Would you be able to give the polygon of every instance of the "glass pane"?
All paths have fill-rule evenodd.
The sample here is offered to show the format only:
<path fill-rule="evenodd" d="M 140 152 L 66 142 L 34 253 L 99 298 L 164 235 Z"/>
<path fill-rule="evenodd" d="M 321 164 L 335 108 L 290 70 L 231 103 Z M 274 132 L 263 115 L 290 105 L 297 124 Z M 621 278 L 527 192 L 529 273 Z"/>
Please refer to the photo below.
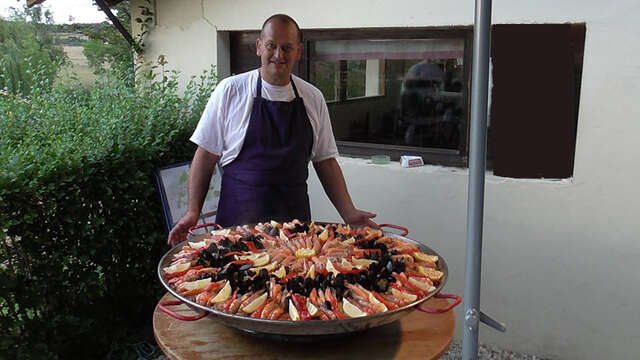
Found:
<path fill-rule="evenodd" d="M 348 99 L 361 97 L 365 96 L 366 68 L 366 60 L 347 60 L 347 71 L 346 75 L 347 89 L 346 98 Z"/>
<path fill-rule="evenodd" d="M 339 63 L 338 61 L 314 61 L 312 65 L 310 77 L 311 81 L 323 94 L 327 102 L 335 101 L 338 100 L 338 85 Z"/>
<path fill-rule="evenodd" d="M 312 44 L 311 64 L 312 72 L 310 80 L 323 91 L 328 100 L 332 98 L 329 108 L 336 140 L 417 147 L 457 149 L 465 123 L 464 98 L 464 39 L 422 39 L 414 40 L 400 39 L 396 40 L 372 40 L 318 41 Z M 329 91 L 326 79 L 331 79 Z"/>

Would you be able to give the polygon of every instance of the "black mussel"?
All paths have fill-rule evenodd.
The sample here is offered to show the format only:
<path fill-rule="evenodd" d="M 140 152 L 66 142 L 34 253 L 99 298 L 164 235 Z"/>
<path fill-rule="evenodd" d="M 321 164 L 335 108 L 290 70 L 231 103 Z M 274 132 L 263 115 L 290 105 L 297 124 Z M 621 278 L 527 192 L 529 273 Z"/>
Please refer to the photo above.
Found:
<path fill-rule="evenodd" d="M 323 275 L 319 273 L 317 275 L 316 273 L 315 280 L 314 278 L 316 284 L 321 284 L 325 279 L 324 275 Z"/>
<path fill-rule="evenodd" d="M 270 276 L 267 275 L 269 275 L 267 270 L 263 268 L 263 269 L 260 270 L 258 274 L 259 277 L 266 279 Z"/>
<path fill-rule="evenodd" d="M 368 268 L 371 273 L 377 273 L 379 269 L 379 267 L 378 263 L 371 263 Z"/>
<path fill-rule="evenodd" d="M 390 277 L 387 277 L 387 281 L 390 283 L 396 282 L 396 278 L 392 276 L 388 276 Z"/>
<path fill-rule="evenodd" d="M 384 278 L 380 278 L 375 282 L 373 287 L 375 291 L 379 292 L 380 293 L 384 293 L 388 290 L 389 284 L 389 282 Z"/>
<path fill-rule="evenodd" d="M 250 269 L 253 265 L 249 263 L 247 264 L 242 265 L 239 269 L 240 271 L 244 271 Z"/>
<path fill-rule="evenodd" d="M 344 297 L 344 292 L 345 290 L 340 288 L 335 290 L 335 294 L 338 301 L 342 301 L 343 295 Z"/>
<path fill-rule="evenodd" d="M 277 228 L 273 228 L 273 226 L 268 232 L 269 235 L 276 236 L 280 233 L 279 232 Z"/>
<path fill-rule="evenodd" d="M 232 243 L 228 238 L 226 238 L 221 241 L 220 240 L 220 245 L 225 246 L 223 247 L 229 248 L 233 245 L 233 241 Z"/>
<path fill-rule="evenodd" d="M 306 278 L 304 281 L 304 286 L 306 290 L 311 291 L 313 289 L 314 285 L 314 281 L 310 278 Z"/>
<path fill-rule="evenodd" d="M 363 235 L 361 234 L 356 234 L 354 238 L 356 241 L 362 239 L 363 237 Z"/>
<path fill-rule="evenodd" d="M 333 278 L 334 278 L 334 274 L 330 272 L 330 273 L 327 274 L 326 279 L 328 282 L 332 282 Z"/>
<path fill-rule="evenodd" d="M 264 249 L 264 246 L 261 241 L 256 238 L 254 238 L 253 241 L 252 241 L 257 249 Z"/>
<path fill-rule="evenodd" d="M 357 282 L 361 285 L 366 288 L 369 286 L 370 282 L 369 278 L 364 274 L 362 273 L 358 276 L 358 280 Z"/>
<path fill-rule="evenodd" d="M 215 243 L 211 243 L 207 249 L 208 252 L 210 253 L 217 252 L 218 250 L 218 248 L 216 244 Z"/>
<path fill-rule="evenodd" d="M 385 266 L 386 270 L 390 273 L 393 272 L 394 268 L 394 265 L 392 261 L 390 260 L 388 261 L 387 262 Z"/>
<path fill-rule="evenodd" d="M 391 250 L 393 251 L 389 252 L 391 255 L 399 255 L 399 252 L 396 250 Z"/>
<path fill-rule="evenodd" d="M 405 263 L 401 261 L 395 261 L 393 267 L 395 272 L 400 273 L 404 272 L 406 268 Z"/>
<path fill-rule="evenodd" d="M 324 305 L 328 310 L 332 310 L 332 306 L 330 302 L 331 301 L 325 300 Z"/>

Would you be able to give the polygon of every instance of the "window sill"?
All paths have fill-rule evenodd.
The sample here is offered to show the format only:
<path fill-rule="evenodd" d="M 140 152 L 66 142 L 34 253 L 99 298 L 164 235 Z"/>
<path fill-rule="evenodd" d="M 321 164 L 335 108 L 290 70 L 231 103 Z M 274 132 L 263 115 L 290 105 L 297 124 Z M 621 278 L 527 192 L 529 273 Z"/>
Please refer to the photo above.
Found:
<path fill-rule="evenodd" d="M 373 155 L 389 155 L 392 161 L 398 161 L 402 155 L 418 155 L 422 157 L 425 164 L 446 166 L 450 167 L 467 168 L 467 157 L 460 155 L 459 150 L 449 149 L 426 148 L 376 144 L 342 141 L 337 141 L 338 149 L 341 156 L 356 158 L 368 159 Z"/>

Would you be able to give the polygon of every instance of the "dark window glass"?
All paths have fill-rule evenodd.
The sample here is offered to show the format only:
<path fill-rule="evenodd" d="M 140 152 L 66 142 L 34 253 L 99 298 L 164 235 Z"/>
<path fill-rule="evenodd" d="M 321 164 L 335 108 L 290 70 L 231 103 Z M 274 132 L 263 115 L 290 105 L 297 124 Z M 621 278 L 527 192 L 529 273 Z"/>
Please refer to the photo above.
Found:
<path fill-rule="evenodd" d="M 458 150 L 465 116 L 463 93 L 464 71 L 464 39 L 455 39 L 342 40 L 313 41 L 311 45 L 310 66 L 311 70 L 310 79 L 323 93 L 328 103 L 335 135 L 337 141 Z"/>

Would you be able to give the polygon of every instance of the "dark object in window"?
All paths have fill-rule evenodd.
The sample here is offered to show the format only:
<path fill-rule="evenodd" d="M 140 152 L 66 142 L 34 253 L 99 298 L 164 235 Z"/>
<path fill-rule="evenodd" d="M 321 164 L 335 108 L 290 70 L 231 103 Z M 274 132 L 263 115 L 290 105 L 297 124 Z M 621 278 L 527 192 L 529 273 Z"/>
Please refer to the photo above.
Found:
<path fill-rule="evenodd" d="M 490 136 L 493 170 L 495 175 L 518 178 L 567 178 L 573 175 L 577 120 L 585 29 L 585 24 L 534 24 L 530 25 L 494 25 L 492 35 L 493 90 L 490 117 L 491 128 Z"/>

